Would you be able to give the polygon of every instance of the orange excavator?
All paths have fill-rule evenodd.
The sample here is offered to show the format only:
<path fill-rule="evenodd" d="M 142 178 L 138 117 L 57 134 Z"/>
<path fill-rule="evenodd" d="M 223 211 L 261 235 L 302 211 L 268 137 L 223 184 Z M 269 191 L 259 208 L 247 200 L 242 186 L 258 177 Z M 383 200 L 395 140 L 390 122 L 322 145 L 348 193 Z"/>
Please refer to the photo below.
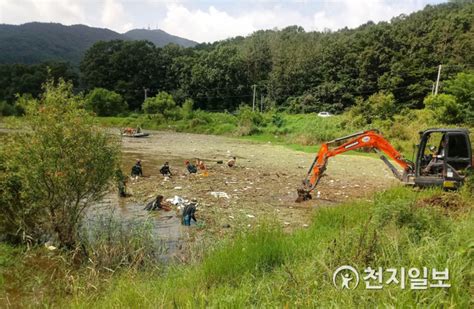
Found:
<path fill-rule="evenodd" d="M 420 142 L 416 159 L 416 163 L 406 159 L 376 130 L 363 131 L 333 140 L 322 145 L 309 170 L 301 188 L 297 189 L 298 195 L 296 202 L 300 202 L 311 199 L 311 193 L 318 184 L 327 167 L 328 159 L 342 153 L 362 148 L 374 149 L 377 153 L 384 153 L 379 156 L 398 179 L 404 182 L 422 187 L 431 186 L 440 186 L 450 189 L 458 188 L 463 183 L 466 171 L 474 166 L 468 129 L 450 129 L 430 129 L 420 132 Z M 439 146 L 435 152 L 437 147 L 427 144 L 436 135 L 440 135 Z M 386 155 L 402 168 L 401 173 L 389 160 Z"/>

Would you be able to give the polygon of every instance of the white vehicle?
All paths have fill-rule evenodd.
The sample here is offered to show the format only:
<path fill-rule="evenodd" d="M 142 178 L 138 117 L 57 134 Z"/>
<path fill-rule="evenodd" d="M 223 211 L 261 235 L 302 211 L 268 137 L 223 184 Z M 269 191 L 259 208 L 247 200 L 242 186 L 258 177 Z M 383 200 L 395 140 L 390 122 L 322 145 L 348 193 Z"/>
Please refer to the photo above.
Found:
<path fill-rule="evenodd" d="M 327 112 L 319 112 L 318 115 L 320 117 L 329 117 L 333 116 L 331 113 Z"/>

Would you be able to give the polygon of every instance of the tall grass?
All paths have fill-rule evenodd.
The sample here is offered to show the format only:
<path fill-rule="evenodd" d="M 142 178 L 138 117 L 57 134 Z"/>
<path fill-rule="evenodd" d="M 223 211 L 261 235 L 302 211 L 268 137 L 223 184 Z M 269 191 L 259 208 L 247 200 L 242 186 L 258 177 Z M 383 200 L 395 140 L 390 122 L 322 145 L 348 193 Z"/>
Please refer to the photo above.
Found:
<path fill-rule="evenodd" d="M 353 202 L 337 207 L 322 208 L 316 211 L 313 222 L 310 227 L 290 235 L 283 234 L 277 227 L 265 225 L 217 246 L 201 263 L 179 267 L 173 267 L 161 275 L 147 275 L 131 278 L 128 274 L 118 278 L 100 298 L 79 297 L 74 300 L 74 306 L 86 307 L 92 304 L 102 307 L 131 306 L 150 307 L 247 307 L 251 306 L 268 307 L 294 306 L 305 307 L 362 307 L 387 306 L 402 307 L 425 306 L 468 307 L 471 299 L 470 283 L 472 267 L 474 226 L 472 212 L 472 200 L 463 200 L 463 207 L 452 212 L 437 204 L 428 204 L 446 194 L 439 191 L 428 191 L 416 192 L 408 188 L 397 188 L 377 194 L 372 202 Z M 368 266 L 375 268 L 424 267 L 442 269 L 449 268 L 452 288 L 446 289 L 432 289 L 415 291 L 394 286 L 386 286 L 383 290 L 367 291 L 363 283 L 356 290 L 340 291 L 332 285 L 332 274 L 336 267 L 347 264 L 352 265 L 361 271 Z"/>

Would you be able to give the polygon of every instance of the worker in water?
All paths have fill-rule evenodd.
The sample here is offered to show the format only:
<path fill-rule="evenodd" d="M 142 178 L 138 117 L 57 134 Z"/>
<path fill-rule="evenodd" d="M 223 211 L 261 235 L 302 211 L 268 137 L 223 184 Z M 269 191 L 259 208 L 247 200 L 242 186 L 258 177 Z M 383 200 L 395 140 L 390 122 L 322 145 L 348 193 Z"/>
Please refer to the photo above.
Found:
<path fill-rule="evenodd" d="M 162 203 L 164 198 L 162 195 L 158 195 L 154 200 L 148 203 L 144 209 L 145 210 L 151 211 L 158 210 L 162 209 L 163 207 Z"/>
<path fill-rule="evenodd" d="M 125 176 L 120 168 L 119 167 L 116 171 L 115 178 L 117 182 L 119 194 L 120 197 L 127 197 L 126 189 L 127 177 Z"/>
<path fill-rule="evenodd" d="M 228 161 L 227 163 L 228 167 L 234 167 L 236 163 L 236 158 L 235 156 L 233 157 L 229 160 Z"/>
<path fill-rule="evenodd" d="M 182 224 L 186 226 L 190 226 L 191 224 L 191 219 L 197 222 L 195 215 L 197 204 L 196 200 L 192 200 L 192 201 L 190 204 L 186 205 L 183 211 Z"/>
<path fill-rule="evenodd" d="M 185 163 L 187 170 L 190 174 L 195 174 L 197 173 L 197 169 L 195 165 L 191 164 L 189 161 L 185 161 Z"/>
<path fill-rule="evenodd" d="M 167 177 L 171 177 L 172 175 L 171 171 L 170 170 L 169 162 L 165 162 L 163 166 L 160 168 L 160 172 L 163 176 Z"/>
<path fill-rule="evenodd" d="M 142 168 L 141 161 L 139 158 L 136 162 L 136 163 L 132 168 L 131 172 L 131 176 L 134 178 L 138 178 L 139 176 L 143 176 L 143 173 Z"/>

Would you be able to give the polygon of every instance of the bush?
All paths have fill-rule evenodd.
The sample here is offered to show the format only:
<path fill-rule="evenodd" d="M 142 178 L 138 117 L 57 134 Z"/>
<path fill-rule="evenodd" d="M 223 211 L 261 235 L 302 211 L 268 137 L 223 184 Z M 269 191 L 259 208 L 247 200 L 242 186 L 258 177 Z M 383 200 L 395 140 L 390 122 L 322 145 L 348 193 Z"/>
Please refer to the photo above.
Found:
<path fill-rule="evenodd" d="M 465 114 L 465 120 L 469 123 L 474 123 L 474 73 L 459 73 L 454 79 L 446 81 L 444 89 L 447 93 L 452 95 L 456 97 L 456 101 L 462 106 L 463 111 Z"/>
<path fill-rule="evenodd" d="M 15 106 L 4 101 L 0 101 L 0 116 L 11 116 L 16 114 L 16 111 Z"/>
<path fill-rule="evenodd" d="M 353 125 L 357 127 L 362 127 L 368 124 L 370 124 L 375 120 L 391 120 L 396 112 L 396 108 L 395 101 L 394 97 L 392 93 L 379 92 L 370 96 L 366 101 L 361 98 L 357 98 L 355 105 L 351 108 L 350 113 L 352 120 Z"/>
<path fill-rule="evenodd" d="M 163 114 L 165 117 L 176 110 L 176 104 L 172 96 L 166 92 L 159 92 L 155 97 L 151 97 L 146 99 L 143 104 L 142 108 L 145 113 L 150 114 Z"/>
<path fill-rule="evenodd" d="M 25 130 L 13 136 L 3 143 L 0 155 L 0 191 L 2 210 L 0 214 L 0 229 L 2 234 L 8 234 L 11 240 L 40 242 L 48 238 L 56 239 L 62 247 L 73 248 L 77 244 L 78 228 L 86 210 L 92 203 L 100 200 L 108 189 L 110 182 L 113 178 L 115 168 L 118 163 L 118 144 L 113 143 L 108 135 L 94 125 L 93 119 L 82 107 L 84 103 L 82 97 L 72 95 L 72 84 L 61 81 L 55 87 L 51 81 L 46 84 L 40 101 L 30 100 L 26 107 Z"/>
<path fill-rule="evenodd" d="M 238 121 L 238 135 L 250 135 L 259 132 L 259 126 L 263 124 L 263 116 L 258 112 L 253 111 L 249 106 L 242 105 L 239 109 L 237 113 Z"/>
<path fill-rule="evenodd" d="M 456 97 L 452 95 L 446 94 L 440 94 L 436 95 L 431 95 L 427 96 L 424 100 L 425 107 L 435 112 L 435 118 L 442 123 L 451 124 L 461 123 L 464 119 L 464 115 L 462 106 L 456 101 Z"/>
<path fill-rule="evenodd" d="M 121 95 L 113 91 L 108 90 L 103 88 L 96 88 L 87 95 L 85 100 L 87 108 L 95 112 L 99 116 L 115 116 L 124 112 L 127 110 L 127 104 L 124 100 Z"/>
<path fill-rule="evenodd" d="M 181 108 L 181 115 L 183 119 L 187 119 L 188 120 L 193 118 L 193 107 L 194 103 L 192 99 L 186 99 Z"/>

